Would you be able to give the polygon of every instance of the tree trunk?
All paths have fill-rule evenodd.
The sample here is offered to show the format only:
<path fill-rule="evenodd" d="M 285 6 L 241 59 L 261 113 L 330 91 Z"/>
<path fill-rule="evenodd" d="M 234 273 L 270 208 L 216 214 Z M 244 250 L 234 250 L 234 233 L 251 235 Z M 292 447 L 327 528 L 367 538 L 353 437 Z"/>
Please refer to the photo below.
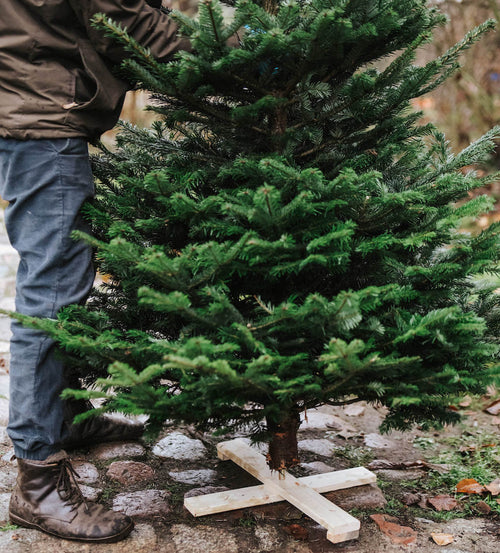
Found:
<path fill-rule="evenodd" d="M 286 414 L 279 424 L 267 419 L 267 427 L 271 434 L 271 439 L 269 444 L 268 463 L 272 471 L 273 469 L 281 472 L 299 463 L 298 455 L 297 434 L 300 423 L 300 417 L 298 412 L 292 412 Z"/>

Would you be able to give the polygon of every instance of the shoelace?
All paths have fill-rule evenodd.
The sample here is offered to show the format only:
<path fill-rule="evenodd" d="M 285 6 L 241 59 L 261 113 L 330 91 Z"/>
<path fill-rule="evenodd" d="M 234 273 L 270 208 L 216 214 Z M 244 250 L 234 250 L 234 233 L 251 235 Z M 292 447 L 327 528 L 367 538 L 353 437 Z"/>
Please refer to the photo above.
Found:
<path fill-rule="evenodd" d="M 71 510 L 75 510 L 79 505 L 83 503 L 87 512 L 89 511 L 89 506 L 87 500 L 83 495 L 76 479 L 79 475 L 72 465 L 69 459 L 66 458 L 59 461 L 60 471 L 56 487 L 59 497 L 64 501 L 72 506 Z"/>

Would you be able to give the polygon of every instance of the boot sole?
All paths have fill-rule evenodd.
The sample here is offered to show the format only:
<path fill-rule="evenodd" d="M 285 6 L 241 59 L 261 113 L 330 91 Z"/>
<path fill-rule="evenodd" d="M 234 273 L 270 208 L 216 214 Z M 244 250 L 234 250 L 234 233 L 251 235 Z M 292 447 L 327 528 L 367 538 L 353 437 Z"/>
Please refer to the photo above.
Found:
<path fill-rule="evenodd" d="M 134 524 L 133 522 L 119 533 L 112 536 L 108 536 L 103 538 L 83 538 L 64 535 L 46 529 L 34 523 L 25 520 L 9 512 L 9 518 L 12 523 L 22 527 L 36 529 L 42 532 L 55 537 L 68 540 L 90 543 L 114 543 L 122 540 L 128 536 L 134 528 Z"/>

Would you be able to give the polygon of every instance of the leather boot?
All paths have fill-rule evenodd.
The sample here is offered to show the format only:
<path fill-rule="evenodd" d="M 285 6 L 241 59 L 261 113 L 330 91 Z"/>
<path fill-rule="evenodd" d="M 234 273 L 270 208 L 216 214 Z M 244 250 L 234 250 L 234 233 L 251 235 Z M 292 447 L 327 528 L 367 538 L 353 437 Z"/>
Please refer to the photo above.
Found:
<path fill-rule="evenodd" d="M 62 449 L 68 451 L 78 448 L 82 448 L 95 445 L 101 443 L 106 443 L 120 441 L 137 441 L 143 434 L 146 427 L 142 424 L 115 420 L 111 417 L 105 416 L 99 416 L 91 417 L 78 424 L 72 422 L 76 415 L 93 409 L 93 406 L 88 402 L 84 400 L 70 400 L 65 403 L 65 411 L 64 415 L 65 427 L 61 444 Z"/>
<path fill-rule="evenodd" d="M 22 527 L 33 528 L 60 538 L 86 542 L 109 543 L 118 541 L 126 537 L 134 527 L 134 523 L 128 516 L 106 509 L 101 505 L 85 500 L 75 479 L 75 471 L 64 451 L 51 456 L 45 461 L 32 461 L 18 458 L 19 471 L 16 486 L 11 496 L 9 512 L 11 522 Z"/>

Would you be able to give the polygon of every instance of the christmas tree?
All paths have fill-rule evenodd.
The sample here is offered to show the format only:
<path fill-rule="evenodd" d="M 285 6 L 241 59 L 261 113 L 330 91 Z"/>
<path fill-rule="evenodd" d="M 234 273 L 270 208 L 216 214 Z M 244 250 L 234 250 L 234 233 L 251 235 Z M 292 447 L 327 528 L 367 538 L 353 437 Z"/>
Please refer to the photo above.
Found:
<path fill-rule="evenodd" d="M 74 371 L 98 388 L 74 394 L 108 399 L 102 409 L 148 414 L 153 424 L 172 418 L 221 432 L 244 427 L 252 437 L 269 440 L 270 467 L 280 470 L 297 463 L 297 433 L 301 412 L 324 404 L 343 405 L 363 400 L 388 406 L 384 429 L 453 422 L 458 415 L 448 407 L 458 394 L 480 392 L 496 372 L 500 323 L 496 276 L 500 254 L 499 225 L 477 233 L 463 232 L 463 222 L 493 208 L 488 196 L 469 197 L 469 193 L 495 177 L 481 177 L 471 166 L 488 158 L 498 128 L 454 156 L 443 135 L 431 125 L 421 125 L 410 101 L 431 91 L 458 68 L 458 56 L 494 24 L 486 22 L 437 59 L 420 68 L 414 64 L 415 54 L 445 17 L 421 0 L 239 0 L 229 24 L 216 0 L 202 0 L 197 20 L 173 12 L 183 34 L 190 36 L 194 51 L 180 53 L 172 62 L 160 64 L 113 22 L 97 15 L 95 24 L 122 43 L 131 55 L 121 68 L 131 80 L 153 93 L 150 107 L 160 118 L 149 130 L 123 124 L 115 148 L 93 159 L 99 197 L 85 211 L 93 226 L 98 268 L 108 279 L 85 306 L 73 306 L 61 312 L 57 321 L 32 322 L 53 335 Z M 236 49 L 226 44 L 238 29 L 240 45 Z"/>

